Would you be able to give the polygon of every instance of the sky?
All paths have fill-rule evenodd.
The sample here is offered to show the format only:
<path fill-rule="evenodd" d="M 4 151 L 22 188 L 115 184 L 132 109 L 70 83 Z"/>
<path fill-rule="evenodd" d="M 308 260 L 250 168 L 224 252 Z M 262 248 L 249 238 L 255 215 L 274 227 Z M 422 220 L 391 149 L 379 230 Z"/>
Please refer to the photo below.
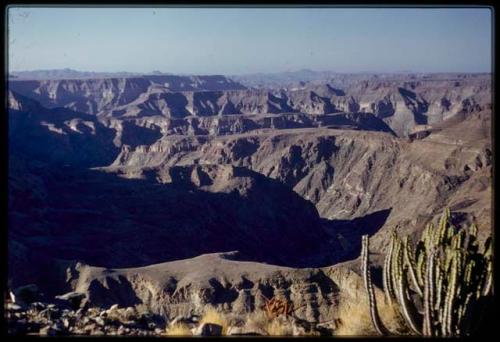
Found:
<path fill-rule="evenodd" d="M 8 7 L 8 62 L 10 71 L 69 68 L 84 71 L 111 72 L 150 72 L 156 70 L 163 72 L 197 74 L 238 74 L 279 72 L 305 69 L 342 72 L 491 72 L 492 50 L 492 11 L 486 8 L 275 8 L 146 8 Z"/>

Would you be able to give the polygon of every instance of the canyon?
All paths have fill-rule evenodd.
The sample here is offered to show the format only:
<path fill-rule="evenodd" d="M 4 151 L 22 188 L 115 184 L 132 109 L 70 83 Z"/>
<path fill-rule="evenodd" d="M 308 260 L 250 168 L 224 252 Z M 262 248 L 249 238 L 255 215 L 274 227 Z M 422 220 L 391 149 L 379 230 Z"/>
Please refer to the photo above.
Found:
<path fill-rule="evenodd" d="M 369 234 L 375 261 L 379 268 L 393 229 L 416 238 L 428 222 L 435 222 L 445 208 L 450 208 L 455 226 L 477 224 L 481 242 L 492 233 L 492 121 L 491 74 L 366 74 L 346 75 L 328 74 L 321 78 L 271 78 L 267 84 L 259 77 L 183 76 L 165 74 L 73 79 L 10 79 L 8 85 L 9 162 L 8 195 L 8 287 L 36 283 L 48 297 L 72 291 L 84 293 L 92 305 L 100 306 L 145 304 L 152 312 L 169 318 L 201 312 L 209 304 L 223 311 L 243 314 L 257 310 L 263 303 L 262 297 L 284 296 L 297 307 L 296 316 L 316 324 L 342 318 L 338 305 L 365 300 L 358 263 L 362 235 Z"/>

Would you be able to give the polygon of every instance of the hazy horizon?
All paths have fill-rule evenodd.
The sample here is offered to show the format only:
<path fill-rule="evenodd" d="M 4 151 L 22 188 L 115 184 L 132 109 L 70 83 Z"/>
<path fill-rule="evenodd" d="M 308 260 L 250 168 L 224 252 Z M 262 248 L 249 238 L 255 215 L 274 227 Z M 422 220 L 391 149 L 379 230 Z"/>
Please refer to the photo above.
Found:
<path fill-rule="evenodd" d="M 9 72 L 68 69 L 84 72 L 115 73 L 119 72 L 142 73 L 202 74 L 242 75 L 260 73 L 264 74 L 308 70 L 345 74 L 354 73 L 491 73 L 492 52 L 491 27 L 491 11 L 487 8 L 260 8 L 128 8 L 27 7 L 11 6 L 8 11 L 9 44 Z"/>
<path fill-rule="evenodd" d="M 346 72 L 337 72 L 334 70 L 316 70 L 304 68 L 303 69 L 287 70 L 279 72 L 263 72 L 241 73 L 182 73 L 184 72 L 177 73 L 166 71 L 153 70 L 151 71 L 143 71 L 131 72 L 126 70 L 112 71 L 79 70 L 71 68 L 60 68 L 58 69 L 36 69 L 14 70 L 10 70 L 9 73 L 13 74 L 17 73 L 34 72 L 61 71 L 65 70 L 82 73 L 111 74 L 119 74 L 124 73 L 149 75 L 154 74 L 159 72 L 164 75 L 168 74 L 182 76 L 208 76 L 212 75 L 235 76 L 265 75 L 269 75 L 287 73 L 312 72 L 319 73 L 333 73 L 342 75 L 371 74 L 375 75 L 380 74 L 448 74 L 491 74 L 491 71 L 450 71 L 442 72 L 438 71 L 428 72 L 418 72 L 410 70 L 405 70 L 389 72 L 368 71 Z"/>

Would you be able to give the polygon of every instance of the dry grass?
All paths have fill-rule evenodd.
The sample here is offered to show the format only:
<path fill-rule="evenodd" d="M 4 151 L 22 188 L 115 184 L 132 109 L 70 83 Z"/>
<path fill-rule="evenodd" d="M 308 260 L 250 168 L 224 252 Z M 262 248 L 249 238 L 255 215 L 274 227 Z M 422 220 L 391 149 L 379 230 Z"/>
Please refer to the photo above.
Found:
<path fill-rule="evenodd" d="M 334 335 L 339 336 L 377 336 L 378 334 L 372 324 L 368 302 L 363 300 L 353 301 L 348 301 L 344 300 L 338 309 L 338 315 L 340 319 L 340 324 L 334 332 Z M 392 332 L 402 332 L 406 331 L 403 321 L 396 306 L 391 306 L 386 303 L 384 299 L 381 297 L 377 299 L 377 308 L 381 319 L 384 325 Z"/>
<path fill-rule="evenodd" d="M 409 334 L 408 328 L 407 328 L 403 318 L 400 313 L 400 311 L 397 303 L 395 303 L 391 306 L 383 301 L 382 305 L 379 305 L 379 314 L 382 321 L 389 330 L 398 334 L 404 335 Z"/>
<path fill-rule="evenodd" d="M 342 301 L 338 308 L 338 315 L 340 319 L 340 325 L 334 330 L 334 335 L 339 336 L 361 336 L 376 335 L 376 332 L 373 327 L 371 322 L 368 303 L 365 303 L 361 301 L 351 302 Z"/>
<path fill-rule="evenodd" d="M 255 310 L 257 311 L 254 311 L 249 314 L 248 315 L 246 319 L 247 320 L 247 324 L 250 325 L 261 328 L 262 329 L 269 323 L 269 319 L 264 311 L 259 310 Z"/>
<path fill-rule="evenodd" d="M 204 323 L 210 323 L 217 324 L 221 326 L 222 326 L 222 334 L 223 336 L 227 335 L 227 331 L 229 326 L 229 319 L 223 314 L 217 311 L 215 308 L 210 307 L 205 310 L 205 311 L 199 322 L 200 325 Z"/>
<path fill-rule="evenodd" d="M 293 336 L 293 330 L 292 325 L 285 320 L 283 316 L 273 319 L 269 319 L 265 311 L 258 310 L 249 314 L 246 318 L 247 322 L 246 323 L 247 326 L 256 328 L 257 331 L 261 331 L 266 334 L 270 336 Z"/>
<path fill-rule="evenodd" d="M 267 322 L 267 323 L 263 328 L 268 334 L 270 336 L 292 336 L 293 334 L 293 330 L 291 325 L 285 322 L 278 319 L 274 319 L 272 320 Z"/>
<path fill-rule="evenodd" d="M 193 335 L 187 324 L 181 323 L 177 323 L 167 328 L 166 332 L 162 335 L 167 336 L 191 336 Z"/>

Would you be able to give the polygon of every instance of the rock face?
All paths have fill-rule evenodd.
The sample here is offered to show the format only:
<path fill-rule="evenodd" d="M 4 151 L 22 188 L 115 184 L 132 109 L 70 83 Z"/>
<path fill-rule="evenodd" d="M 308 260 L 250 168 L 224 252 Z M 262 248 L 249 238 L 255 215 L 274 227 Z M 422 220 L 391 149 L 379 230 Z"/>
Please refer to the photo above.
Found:
<path fill-rule="evenodd" d="M 465 78 L 461 75 L 436 75 L 431 78 L 411 78 L 381 79 L 371 76 L 341 84 L 343 89 L 336 88 L 328 83 L 319 85 L 309 84 L 299 88 L 271 89 L 247 89 L 242 85 L 222 76 L 197 76 L 187 77 L 168 75 L 125 78 L 70 80 L 10 80 L 9 87 L 12 91 L 39 101 L 46 108 L 62 107 L 99 116 L 119 118 L 160 116 L 172 119 L 221 115 L 300 113 L 312 115 L 324 115 L 341 112 L 346 113 L 369 113 L 388 127 L 399 136 L 407 136 L 416 125 L 432 124 L 454 116 L 458 113 L 491 109 L 491 79 L 488 74 Z"/>
<path fill-rule="evenodd" d="M 492 164 L 490 90 L 488 75 L 440 75 L 399 78 L 354 77 L 268 89 L 249 89 L 222 76 L 190 77 L 159 75 L 124 78 L 72 80 L 10 80 L 8 97 L 9 105 L 9 286 L 13 288 L 32 283 L 50 297 L 70 292 L 57 300 L 75 306 L 78 298 L 86 305 L 108 308 L 115 304 L 126 307 L 143 304 L 154 313 L 170 319 L 201 314 L 206 306 L 241 315 L 260 309 L 267 298 L 280 295 L 294 305 L 296 319 L 320 324 L 338 319 L 337 305 L 343 301 L 366 300 L 355 263 L 334 264 L 358 258 L 361 234 L 370 234 L 373 253 L 385 252 L 390 229 L 415 235 L 448 206 L 457 225 L 477 223 L 481 240 L 491 233 L 491 176 Z M 51 323 L 44 331 L 50 335 L 63 329 Z M 92 320 L 95 329 L 103 322 Z"/>
<path fill-rule="evenodd" d="M 177 76 L 173 75 L 163 76 L 150 75 L 141 77 L 123 78 L 64 80 L 17 80 L 9 82 L 9 89 L 40 102 L 45 107 L 51 108 L 58 107 L 65 107 L 77 111 L 93 114 L 122 105 L 133 102 L 150 89 L 152 90 L 158 88 L 167 93 L 183 91 L 212 91 L 245 89 L 245 87 L 222 76 Z M 178 106 L 174 99 L 174 105 Z"/>
<path fill-rule="evenodd" d="M 230 164 L 248 168 L 286 184 L 304 198 L 314 203 L 321 217 L 330 220 L 350 220 L 385 211 L 391 212 L 384 226 L 398 226 L 405 230 L 418 232 L 418 227 L 440 213 L 445 206 L 450 206 L 467 215 L 473 214 L 489 232 L 489 215 L 471 210 L 473 206 L 489 211 L 491 163 L 491 145 L 489 141 L 489 114 L 483 113 L 483 118 L 473 114 L 458 124 L 452 124 L 422 140 L 409 142 L 387 134 L 326 129 L 305 129 L 255 134 L 235 135 L 202 139 L 195 137 L 162 138 L 149 147 L 140 147 L 134 150 L 123 149 L 109 170 L 131 170 L 140 165 L 152 167 L 166 163 L 176 164 L 209 163 Z M 467 134 L 454 135 L 446 132 L 456 132 L 464 130 Z M 465 191 L 472 186 L 476 187 L 477 191 Z M 456 136 L 463 137 L 459 141 Z"/>
<path fill-rule="evenodd" d="M 204 255 L 191 259 L 168 262 L 140 268 L 108 269 L 79 264 L 69 266 L 70 271 L 74 276 L 67 280 L 76 291 L 88 294 L 90 305 L 98 305 L 108 307 L 113 303 L 124 303 L 124 305 L 146 304 L 153 312 L 171 318 L 182 316 L 201 315 L 208 305 L 228 313 L 243 315 L 261 309 L 267 298 L 283 296 L 294 305 L 296 317 L 309 321 L 327 321 L 333 314 L 339 299 L 339 287 L 327 274 L 330 269 L 300 269 L 276 266 L 239 260 L 239 253 L 218 253 Z"/>

